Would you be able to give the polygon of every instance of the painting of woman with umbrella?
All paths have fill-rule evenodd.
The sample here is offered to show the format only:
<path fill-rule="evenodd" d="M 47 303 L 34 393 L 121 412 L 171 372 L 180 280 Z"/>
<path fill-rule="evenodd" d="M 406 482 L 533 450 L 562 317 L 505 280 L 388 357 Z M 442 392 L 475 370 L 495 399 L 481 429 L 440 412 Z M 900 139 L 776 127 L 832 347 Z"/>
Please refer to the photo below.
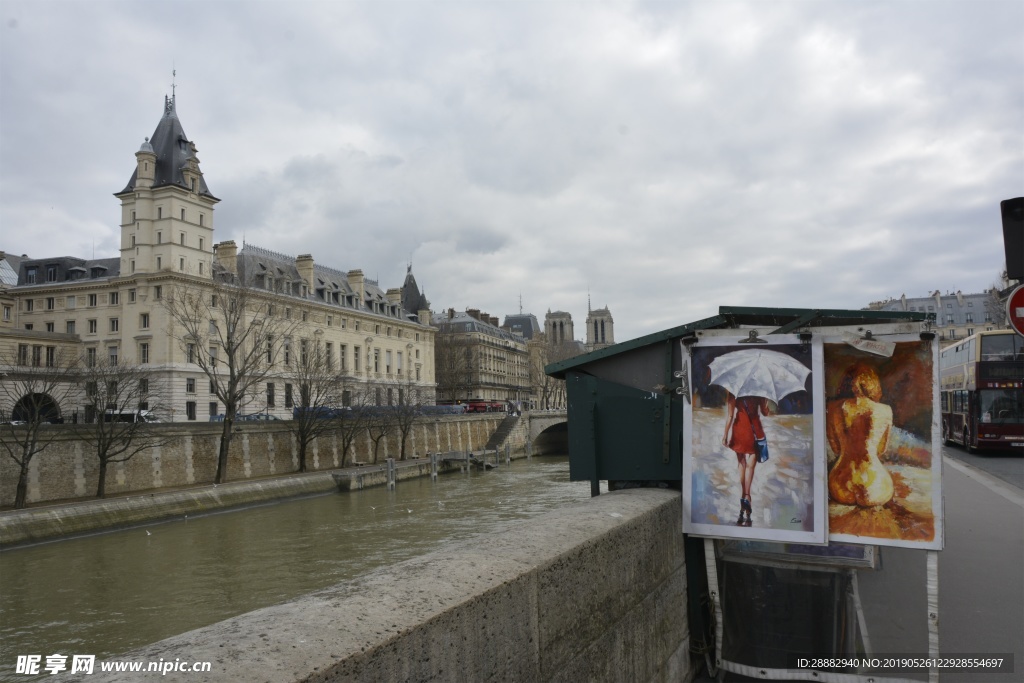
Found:
<path fill-rule="evenodd" d="M 779 335 L 781 339 L 748 345 L 735 338 L 717 337 L 689 348 L 692 405 L 684 409 L 684 471 L 684 486 L 687 493 L 689 532 L 707 535 L 821 544 L 825 538 L 823 470 L 823 449 L 815 444 L 814 434 L 824 410 L 815 415 L 815 406 L 821 404 L 821 391 L 815 392 L 816 378 L 812 370 L 815 352 L 820 359 L 820 347 Z"/>

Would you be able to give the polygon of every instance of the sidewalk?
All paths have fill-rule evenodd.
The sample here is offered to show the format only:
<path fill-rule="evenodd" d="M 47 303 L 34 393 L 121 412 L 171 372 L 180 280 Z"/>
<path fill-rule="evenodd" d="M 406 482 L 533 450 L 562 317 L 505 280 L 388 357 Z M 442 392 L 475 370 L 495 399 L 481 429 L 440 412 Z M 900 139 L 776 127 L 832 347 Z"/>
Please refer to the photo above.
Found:
<path fill-rule="evenodd" d="M 977 469 L 945 457 L 943 470 L 945 545 L 939 556 L 939 635 L 941 655 L 993 656 L 1002 653 L 1013 653 L 1015 670 L 1010 674 L 940 672 L 941 683 L 995 683 L 1024 681 L 1024 513 L 1024 492 Z M 924 551 L 895 548 L 882 548 L 882 563 L 888 575 L 897 579 L 920 573 Z M 925 613 L 911 615 L 893 614 L 890 626 L 894 629 L 925 628 Z M 727 672 L 723 680 L 730 682 L 759 680 Z M 703 668 L 695 679 L 696 683 L 716 681 Z M 876 638 L 871 642 L 876 653 L 886 651 Z M 886 676 L 900 676 L 894 673 L 875 676 L 877 683 L 884 683 Z M 874 605 L 875 611 L 884 611 L 890 607 Z M 928 680 L 919 672 L 912 677 Z"/>

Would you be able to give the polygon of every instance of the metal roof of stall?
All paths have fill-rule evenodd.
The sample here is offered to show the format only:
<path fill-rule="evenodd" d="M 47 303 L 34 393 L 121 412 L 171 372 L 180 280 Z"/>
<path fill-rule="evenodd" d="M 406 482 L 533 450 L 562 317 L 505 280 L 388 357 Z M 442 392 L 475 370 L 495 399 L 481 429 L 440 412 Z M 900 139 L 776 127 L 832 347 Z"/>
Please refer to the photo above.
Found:
<path fill-rule="evenodd" d="M 566 372 L 631 351 L 660 342 L 687 337 L 699 330 L 769 327 L 775 328 L 767 334 L 786 334 L 817 327 L 856 326 L 889 323 L 912 322 L 934 322 L 936 314 L 919 311 L 899 311 L 749 307 L 721 306 L 718 315 L 657 332 L 547 365 L 544 370 L 547 375 L 564 380 Z"/>

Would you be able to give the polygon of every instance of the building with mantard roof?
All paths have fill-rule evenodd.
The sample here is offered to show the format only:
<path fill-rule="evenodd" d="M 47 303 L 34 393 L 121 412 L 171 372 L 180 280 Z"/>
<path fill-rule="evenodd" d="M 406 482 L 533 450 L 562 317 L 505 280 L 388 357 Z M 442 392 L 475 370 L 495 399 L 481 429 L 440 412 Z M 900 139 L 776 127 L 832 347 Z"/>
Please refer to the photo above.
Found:
<path fill-rule="evenodd" d="M 146 365 L 152 377 L 145 406 L 166 421 L 205 420 L 224 411 L 201 368 L 190 360 L 166 305 L 166 297 L 178 287 L 211 288 L 225 278 L 256 290 L 260 298 L 294 315 L 296 344 L 303 340 L 325 345 L 334 366 L 349 381 L 368 390 L 374 385 L 400 384 L 424 403 L 434 403 L 434 328 L 430 324 L 429 305 L 409 269 L 403 286 L 385 290 L 358 270 L 343 271 L 315 263 L 312 255 L 289 256 L 246 244 L 239 251 L 233 241 L 214 242 L 214 206 L 220 201 L 210 190 L 200 168 L 197 147 L 184 133 L 173 98 L 165 98 L 163 113 L 152 136 L 140 145 L 129 181 L 115 196 L 121 201 L 121 246 L 118 258 L 86 259 L 70 256 L 34 259 L 5 256 L 0 261 L 0 298 L 5 316 L 0 328 L 0 356 L 44 363 L 60 349 L 92 363 L 120 362 Z M 242 413 L 266 412 L 282 418 L 291 418 L 292 371 L 282 364 L 267 381 L 266 390 L 254 395 Z M 80 413 L 80 405 L 63 407 L 62 412 Z"/>
<path fill-rule="evenodd" d="M 946 346 L 982 330 L 1007 329 L 1003 307 L 1006 303 L 1000 300 L 999 290 L 968 294 L 964 294 L 960 291 L 943 295 L 939 290 L 935 290 L 931 295 L 923 297 L 908 297 L 904 294 L 900 298 L 870 303 L 864 310 L 925 312 L 935 314 L 935 331 L 939 336 L 941 345 Z"/>
<path fill-rule="evenodd" d="M 452 402 L 475 400 L 521 404 L 530 401 L 531 393 L 528 342 L 520 335 L 500 326 L 497 318 L 474 308 L 460 312 L 450 309 L 446 312 L 432 315 L 432 323 L 438 330 L 435 347 L 435 364 L 440 398 Z"/>

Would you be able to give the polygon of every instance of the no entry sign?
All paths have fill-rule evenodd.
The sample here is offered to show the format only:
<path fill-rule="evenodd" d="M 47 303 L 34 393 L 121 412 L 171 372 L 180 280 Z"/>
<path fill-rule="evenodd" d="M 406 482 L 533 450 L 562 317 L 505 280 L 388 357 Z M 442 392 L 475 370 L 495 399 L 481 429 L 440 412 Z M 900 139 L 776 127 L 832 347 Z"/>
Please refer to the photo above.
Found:
<path fill-rule="evenodd" d="M 1017 286 L 1010 294 L 1007 300 L 1007 318 L 1012 328 L 1019 334 L 1024 335 L 1024 284 Z"/>

